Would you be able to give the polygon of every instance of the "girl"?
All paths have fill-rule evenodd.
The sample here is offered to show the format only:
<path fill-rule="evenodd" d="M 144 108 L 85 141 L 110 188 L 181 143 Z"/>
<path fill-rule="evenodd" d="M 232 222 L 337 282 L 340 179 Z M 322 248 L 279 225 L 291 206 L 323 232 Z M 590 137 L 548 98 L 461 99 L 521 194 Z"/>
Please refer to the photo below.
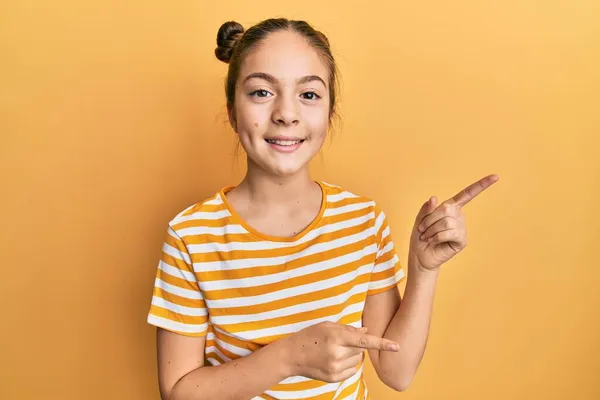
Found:
<path fill-rule="evenodd" d="M 247 154 L 247 174 L 238 186 L 224 188 L 213 196 L 182 211 L 169 223 L 147 322 L 157 326 L 159 385 L 163 400 L 234 399 L 370 399 L 362 373 L 365 348 L 381 381 L 398 392 L 406 389 L 415 374 L 425 348 L 439 267 L 466 246 L 466 232 L 461 207 L 498 179 L 492 174 L 439 205 L 433 196 L 418 213 L 410 242 L 405 298 L 401 301 L 397 285 L 406 275 L 399 263 L 385 215 L 374 201 L 325 182 L 310 180 L 307 164 L 321 148 L 336 108 L 336 65 L 326 37 L 305 22 L 271 18 L 245 31 L 239 23 L 227 22 L 218 30 L 216 58 L 230 64 L 225 87 L 229 120 Z"/>

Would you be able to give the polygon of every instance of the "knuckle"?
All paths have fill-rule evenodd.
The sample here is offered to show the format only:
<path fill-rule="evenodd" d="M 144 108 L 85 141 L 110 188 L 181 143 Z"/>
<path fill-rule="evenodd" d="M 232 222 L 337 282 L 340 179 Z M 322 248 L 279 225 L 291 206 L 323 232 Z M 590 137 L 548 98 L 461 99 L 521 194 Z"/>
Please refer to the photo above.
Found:
<path fill-rule="evenodd" d="M 325 371 L 329 374 L 336 374 L 339 366 L 337 362 L 333 361 L 331 361 L 327 363 L 325 367 Z"/>
<path fill-rule="evenodd" d="M 332 356 L 334 360 L 342 360 L 344 357 L 344 353 L 342 349 L 338 348 L 335 348 L 331 353 Z"/>
<path fill-rule="evenodd" d="M 367 347 L 367 346 L 369 342 L 367 337 L 363 335 L 364 336 L 359 337 L 358 344 L 358 346 L 363 348 Z"/>

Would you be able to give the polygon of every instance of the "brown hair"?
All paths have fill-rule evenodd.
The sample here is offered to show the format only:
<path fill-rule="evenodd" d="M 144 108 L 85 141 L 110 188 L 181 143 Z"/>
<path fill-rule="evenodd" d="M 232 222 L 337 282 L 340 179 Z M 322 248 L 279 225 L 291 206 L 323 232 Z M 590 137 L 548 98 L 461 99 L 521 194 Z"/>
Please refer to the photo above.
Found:
<path fill-rule="evenodd" d="M 338 83 L 338 70 L 328 40 L 324 34 L 316 30 L 305 21 L 290 20 L 283 18 L 264 20 L 245 31 L 242 25 L 234 21 L 225 22 L 220 28 L 217 34 L 217 47 L 214 52 L 218 59 L 229 64 L 225 87 L 228 108 L 232 108 L 235 101 L 235 88 L 243 59 L 270 34 L 282 30 L 287 30 L 295 32 L 305 38 L 308 42 L 319 54 L 329 70 L 330 122 L 336 111 L 336 98 Z"/>

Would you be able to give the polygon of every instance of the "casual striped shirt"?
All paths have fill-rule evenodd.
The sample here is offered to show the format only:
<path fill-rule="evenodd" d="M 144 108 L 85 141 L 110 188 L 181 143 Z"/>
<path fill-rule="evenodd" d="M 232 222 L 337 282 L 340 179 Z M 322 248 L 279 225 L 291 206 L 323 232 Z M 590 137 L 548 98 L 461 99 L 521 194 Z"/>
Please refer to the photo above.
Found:
<path fill-rule="evenodd" d="M 323 191 L 322 202 L 318 215 L 307 228 L 294 237 L 273 237 L 259 232 L 244 222 L 227 201 L 226 194 L 233 187 L 226 187 L 207 200 L 187 208 L 170 221 L 157 270 L 152 300 L 147 319 L 148 323 L 182 335 L 206 337 L 205 358 L 207 363 L 214 366 L 245 356 L 266 345 L 315 324 L 326 321 L 360 327 L 366 296 L 382 292 L 394 287 L 404 278 L 405 272 L 399 263 L 385 215 L 374 201 L 325 182 L 317 182 Z M 342 382 L 329 383 L 300 376 L 289 377 L 254 399 L 370 399 L 363 375 L 364 354 L 360 367 L 355 375 Z"/>

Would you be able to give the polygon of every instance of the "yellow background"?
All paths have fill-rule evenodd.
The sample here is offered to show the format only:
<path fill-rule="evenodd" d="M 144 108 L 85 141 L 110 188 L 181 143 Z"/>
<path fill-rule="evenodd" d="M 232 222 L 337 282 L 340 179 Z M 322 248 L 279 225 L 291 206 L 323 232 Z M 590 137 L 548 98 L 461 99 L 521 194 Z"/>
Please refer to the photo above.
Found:
<path fill-rule="evenodd" d="M 482 176 L 496 172 L 502 179 L 465 208 L 470 246 L 443 267 L 436 296 L 429 344 L 417 376 L 407 393 L 396 393 L 379 382 L 370 366 L 366 372 L 373 399 L 600 399 L 600 298 L 598 265 L 600 172 L 600 4 L 597 0 L 417 2 L 277 1 L 57 1 L 51 2 L 16 0 L 2 5 L 0 83 L 1 264 L 0 399 L 157 399 L 154 331 L 145 321 L 166 222 L 179 211 L 243 177 L 244 157 L 235 157 L 234 135 L 227 124 L 223 86 L 226 67 L 213 56 L 219 24 L 232 18 L 247 26 L 274 15 L 307 20 L 329 36 L 342 72 L 341 124 L 312 165 L 313 176 L 377 199 L 389 216 L 401 260 L 406 263 L 409 234 L 420 204 L 433 194 L 443 200 Z"/>

